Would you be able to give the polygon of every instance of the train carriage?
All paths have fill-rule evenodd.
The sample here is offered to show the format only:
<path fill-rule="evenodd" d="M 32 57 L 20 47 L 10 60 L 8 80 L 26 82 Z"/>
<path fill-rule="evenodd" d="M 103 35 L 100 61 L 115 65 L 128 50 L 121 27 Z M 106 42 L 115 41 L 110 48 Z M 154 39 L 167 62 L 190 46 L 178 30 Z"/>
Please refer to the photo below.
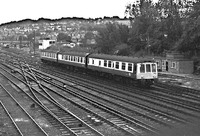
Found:
<path fill-rule="evenodd" d="M 79 70 L 85 72 L 90 72 L 94 73 L 98 75 L 105 75 L 111 77 L 115 76 L 116 77 L 120 79 L 124 79 L 125 78 L 131 81 L 132 81 L 132 79 L 139 81 L 138 82 L 148 86 L 152 84 L 154 80 L 158 78 L 157 65 L 152 59 L 142 58 L 137 58 L 122 56 L 111 55 L 99 54 L 92 54 L 81 52 L 67 52 L 49 51 L 43 50 L 41 53 L 41 60 L 44 61 L 51 62 L 55 62 L 60 65 L 68 69 L 75 70 Z"/>
<path fill-rule="evenodd" d="M 121 56 L 108 55 L 102 54 L 90 54 L 88 58 L 88 69 L 96 70 L 96 71 L 108 73 L 114 75 L 118 75 L 120 76 L 132 78 L 132 79 L 143 80 L 142 82 L 150 82 L 150 85 L 152 81 L 157 78 L 157 64 L 150 59 L 142 58 L 137 58 Z"/>
<path fill-rule="evenodd" d="M 86 59 L 86 55 L 87 57 L 88 53 L 78 52 L 59 52 L 58 55 L 58 63 L 63 64 L 70 65 L 76 67 L 80 67 L 84 68 L 87 66 L 85 65 L 87 60 Z"/>
<path fill-rule="evenodd" d="M 56 51 L 42 50 L 40 54 L 41 58 L 41 61 L 46 62 L 57 62 L 57 51 Z"/>

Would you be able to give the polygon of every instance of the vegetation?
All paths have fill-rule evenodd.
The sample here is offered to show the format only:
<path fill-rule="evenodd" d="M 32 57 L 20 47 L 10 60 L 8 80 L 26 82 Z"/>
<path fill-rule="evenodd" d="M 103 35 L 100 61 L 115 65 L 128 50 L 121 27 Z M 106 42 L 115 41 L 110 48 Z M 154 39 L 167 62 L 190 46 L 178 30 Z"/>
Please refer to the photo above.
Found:
<path fill-rule="evenodd" d="M 110 54 L 124 52 L 128 55 L 134 54 L 140 52 L 140 55 L 149 54 L 160 55 L 164 52 L 169 51 L 179 51 L 187 54 L 191 56 L 196 55 L 194 56 L 200 55 L 200 0 L 181 0 L 177 1 L 169 0 L 158 0 L 158 2 L 154 3 L 150 0 L 139 0 L 132 4 L 127 5 L 125 13 L 130 16 L 131 24 L 131 28 L 117 24 L 107 24 L 105 28 L 98 30 L 99 34 L 96 36 L 97 46 L 95 46 L 95 49 L 103 53 Z M 116 47 L 120 47 L 120 49 Z"/>
<path fill-rule="evenodd" d="M 69 35 L 63 33 L 59 33 L 57 37 L 57 41 L 60 42 L 60 41 L 63 42 L 71 42 L 71 36 L 67 36 Z"/>

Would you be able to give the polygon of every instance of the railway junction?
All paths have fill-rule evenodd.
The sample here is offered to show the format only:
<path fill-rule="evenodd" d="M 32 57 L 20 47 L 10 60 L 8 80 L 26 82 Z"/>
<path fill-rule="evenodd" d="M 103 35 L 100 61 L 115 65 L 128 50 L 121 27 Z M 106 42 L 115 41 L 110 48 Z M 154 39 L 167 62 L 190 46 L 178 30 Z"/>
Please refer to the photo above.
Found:
<path fill-rule="evenodd" d="M 24 54 L 7 52 L 1 50 L 0 55 L 0 116 L 0 135 L 8 136 L 13 135 L 33 136 L 36 135 L 41 136 L 45 135 L 52 136 L 63 136 L 67 135 L 84 136 L 161 136 L 198 136 L 200 133 L 200 93 L 199 89 L 200 83 L 200 79 L 189 78 L 184 75 L 170 75 L 160 76 L 158 83 L 147 89 L 127 84 L 122 84 L 118 82 L 103 78 L 98 78 L 90 75 L 77 73 L 53 66 L 44 64 L 39 61 L 39 57 L 32 57 Z"/>

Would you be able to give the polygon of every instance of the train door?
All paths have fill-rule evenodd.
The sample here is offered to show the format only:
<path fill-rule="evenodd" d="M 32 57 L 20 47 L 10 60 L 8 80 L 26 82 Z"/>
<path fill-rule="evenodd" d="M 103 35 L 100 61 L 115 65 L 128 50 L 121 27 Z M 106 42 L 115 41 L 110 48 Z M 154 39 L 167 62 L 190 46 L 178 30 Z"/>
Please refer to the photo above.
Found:
<path fill-rule="evenodd" d="M 86 69 L 89 63 L 89 57 L 90 53 L 86 53 L 86 56 L 84 58 L 85 60 L 84 61 Z"/>
<path fill-rule="evenodd" d="M 58 62 L 59 51 L 57 52 L 56 53 L 56 62 Z"/>
<path fill-rule="evenodd" d="M 145 75 L 145 64 L 141 63 L 137 63 L 136 77 L 136 79 L 143 79 Z"/>

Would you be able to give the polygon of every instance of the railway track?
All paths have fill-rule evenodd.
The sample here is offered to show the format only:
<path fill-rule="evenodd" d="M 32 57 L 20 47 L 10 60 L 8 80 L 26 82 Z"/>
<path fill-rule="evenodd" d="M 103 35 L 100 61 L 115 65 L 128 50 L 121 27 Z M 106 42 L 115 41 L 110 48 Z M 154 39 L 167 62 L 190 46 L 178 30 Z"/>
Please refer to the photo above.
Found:
<path fill-rule="evenodd" d="M 26 92 L 23 92 L 24 88 L 25 87 L 21 88 L 22 85 L 17 85 L 20 84 L 15 82 L 17 81 L 13 81 L 11 77 L 6 74 L 1 72 L 0 74 L 2 75 L 8 80 L 17 88 L 23 93 L 25 93 L 27 97 L 25 98 L 29 98 L 30 102 L 31 100 L 35 102 L 34 105 L 38 105 L 33 107 L 35 107 L 40 108 L 37 111 L 53 126 L 56 128 L 54 134 L 52 134 L 52 136 L 55 135 L 63 135 L 61 136 L 68 135 L 76 135 L 74 136 L 79 135 L 77 134 L 68 127 L 61 121 L 60 121 L 58 117 L 53 114 L 50 110 L 44 107 L 45 106 L 41 104 L 41 103 L 36 100 L 35 99 L 33 95 L 33 92 L 27 91 L 26 89 Z M 27 87 L 27 85 L 23 80 L 22 83 L 24 83 Z"/>
<path fill-rule="evenodd" d="M 77 94 L 80 95 L 80 94 L 81 93 Z M 86 99 L 85 97 L 84 99 Z"/>
<path fill-rule="evenodd" d="M 88 132 L 82 131 L 80 131 L 86 133 Z M 125 132 L 127 133 L 129 131 Z M 65 114 L 66 114 L 66 113 L 65 112 Z M 60 116 L 60 118 L 61 118 L 61 117 Z M 131 132 L 131 134 L 132 134 L 132 133 Z M 127 135 L 128 134 L 126 134 L 126 135 Z"/>
<path fill-rule="evenodd" d="M 130 131 L 132 135 L 133 134 L 133 130 L 135 131 L 136 129 L 136 127 L 135 128 L 133 127 L 129 127 L 131 126 L 126 124 L 128 123 L 125 123 L 129 120 L 126 119 L 126 121 L 122 121 L 125 120 L 125 117 L 120 117 L 119 119 L 119 115 L 118 116 L 118 121 L 117 119 L 118 122 L 113 123 L 115 118 L 116 121 L 117 118 L 116 117 L 111 120 L 109 120 L 110 123 L 108 123 L 114 125 L 119 129 L 123 127 L 124 132 L 125 130 L 129 132 L 130 134 Z M 136 122 L 133 122 L 135 123 L 133 124 L 138 127 L 139 126 L 140 127 L 144 127 L 143 129 L 147 129 L 149 131 L 151 130 L 146 128 L 148 127 L 145 128 L 144 126 L 143 126 Z M 111 115 L 114 116 L 111 114 L 117 114 L 113 112 L 112 111 L 110 115 L 108 115 L 112 118 L 109 119 L 113 118 L 111 116 Z M 138 131 L 135 132 L 134 133 L 138 133 L 140 131 L 136 132 Z M 123 120 L 120 119 L 121 118 L 123 118 Z M 108 120 L 106 121 L 107 123 L 108 121 Z M 105 110 L 104 113 L 105 115 Z M 132 128 L 132 133 L 131 131 Z M 140 130 L 138 128 L 137 129 Z"/>
<path fill-rule="evenodd" d="M 10 96 L 6 98 L 8 99 L 3 102 L 7 104 L 6 105 L 1 102 L 0 102 L 3 109 L 8 116 L 10 120 L 11 120 L 15 127 L 18 132 L 17 136 L 18 135 L 23 136 L 33 136 L 37 135 L 42 136 L 48 136 L 47 132 L 42 128 L 40 126 L 27 111 L 23 107 L 5 87 L 1 84 L 0 83 L 0 87 Z M 14 105 L 16 105 L 14 109 L 9 108 L 9 104 Z M 10 113 L 12 111 L 17 111 L 18 114 Z"/>
<path fill-rule="evenodd" d="M 172 85 L 165 83 L 160 82 L 158 83 L 153 87 L 158 88 L 162 88 L 163 92 L 167 92 L 166 91 L 170 94 L 175 95 L 180 97 L 180 96 L 186 99 L 188 99 L 192 101 L 195 101 L 200 102 L 200 91 L 195 89 L 183 87 L 175 85 Z M 156 89 L 159 91 L 162 89 Z"/>
<path fill-rule="evenodd" d="M 157 88 L 153 88 L 149 91 L 136 88 L 125 87 L 120 85 L 116 87 L 116 84 L 110 85 L 115 87 L 115 88 L 102 86 L 101 85 L 94 87 L 91 84 L 94 82 L 82 81 L 76 81 L 72 83 L 70 80 L 80 80 L 80 78 L 76 79 L 75 77 L 70 78 L 68 82 L 63 82 L 57 81 L 51 77 L 46 76 L 48 75 L 41 76 L 41 73 L 37 74 L 37 78 L 40 78 L 40 83 L 44 79 L 49 82 L 53 82 L 63 87 L 64 85 L 65 90 L 71 90 L 71 88 L 76 88 L 77 95 L 86 96 L 86 92 L 88 96 L 81 99 L 85 100 L 90 94 L 91 99 L 100 99 L 103 95 L 111 98 L 106 99 L 102 99 L 102 103 L 104 106 L 103 101 L 107 101 L 104 103 L 112 103 L 108 100 L 112 98 L 112 100 L 117 99 L 124 102 L 117 105 L 113 101 L 113 105 L 122 108 L 118 105 L 125 105 L 125 103 L 136 106 L 138 112 L 133 112 L 139 116 L 145 118 L 151 122 L 156 122 L 156 119 L 160 118 L 160 121 L 164 120 L 162 124 L 163 126 L 167 121 L 170 125 L 169 120 L 174 121 L 180 123 L 188 123 L 188 119 L 191 124 L 194 120 L 190 121 L 190 117 L 199 118 L 198 113 L 199 113 L 198 108 L 198 103 L 199 103 L 197 95 L 193 95 L 194 93 L 187 90 L 183 91 L 184 92 L 176 91 L 175 93 L 171 91 L 167 92 L 167 89 Z M 147 117 L 143 116 L 147 113 L 145 110 L 152 114 L 156 114 L 154 118 L 150 117 L 152 116 Z M 59 97 L 51 92 L 53 91 L 43 86 L 52 95 L 59 100 Z M 77 103 L 84 105 L 85 103 L 75 98 L 72 102 L 77 101 Z M 115 91 L 121 89 L 125 90 L 129 92 L 124 95 L 124 91 Z M 60 97 L 67 94 L 60 92 Z M 98 93 L 92 93 L 92 91 L 95 91 L 99 89 Z M 124 110 L 128 111 L 128 108 L 123 108 Z M 109 89 L 109 91 L 105 91 L 105 88 Z M 143 114 L 139 113 L 143 110 Z M 100 81 L 101 82 L 106 84 L 106 82 Z M 123 95 L 120 99 L 117 98 Z M 67 96 L 62 98 L 67 99 Z M 81 92 L 85 92 L 82 95 Z M 98 97 L 94 95 L 100 95 Z M 54 74 L 56 73 L 54 70 Z M 49 85 L 45 84 L 48 86 L 51 86 Z M 71 87 L 70 89 L 67 87 Z M 151 103 L 149 107 L 149 103 Z M 62 75 L 57 74 L 60 76 Z M 35 79 L 30 79 L 33 80 Z M 112 92 L 114 93 L 109 93 Z M 134 90 L 134 95 L 133 93 Z"/>
<path fill-rule="evenodd" d="M 1 113 L 0 111 L 1 119 L 2 120 L 6 120 L 7 122 L 7 124 L 11 124 L 10 126 L 12 129 L 12 134 L 11 132 L 7 133 L 6 130 L 0 132 L 1 135 L 10 135 L 8 134 L 12 135 L 16 135 L 23 136 L 23 135 L 20 129 L 17 124 L 16 124 L 14 120 L 7 109 L 4 104 L 0 101 L 0 109 Z M 3 125 L 5 124 L 0 124 Z"/>
<path fill-rule="evenodd" d="M 150 95 L 152 99 L 157 99 L 159 102 L 159 100 L 165 103 L 170 103 L 172 105 L 179 106 L 184 108 L 198 111 L 197 105 L 196 107 L 192 106 L 195 105 L 189 101 L 186 100 L 178 97 L 176 97 L 175 96 L 176 100 L 174 98 L 173 100 L 174 96 L 171 95 L 171 97 L 168 93 L 167 96 L 165 93 L 164 97 L 162 94 L 163 97 L 159 98 L 156 96 L 161 96 L 157 93 L 158 94 L 154 93 L 154 95 L 150 94 L 153 92 L 149 93 L 142 90 L 142 95 L 144 91 L 145 93 L 145 94 L 148 98 Z M 171 109 L 175 109 L 174 108 L 170 108 L 170 107 L 171 106 L 164 106 L 167 107 Z M 140 90 L 136 92 L 140 93 L 138 94 L 141 94 L 141 90 Z M 176 111 L 179 112 L 181 112 L 181 110 Z M 187 106 L 188 103 L 189 103 L 191 104 Z M 188 113 L 183 112 L 186 114 Z M 87 82 L 89 82 L 88 80 Z M 77 84 L 76 82 L 75 84 Z M 80 81 L 80 78 L 79 79 Z M 183 101 L 180 101 L 181 100 Z M 192 108 L 193 107 L 195 108 Z"/>
<path fill-rule="evenodd" d="M 154 131 L 150 130 L 146 127 L 144 127 L 148 125 L 142 124 L 142 125 L 140 124 L 141 122 L 137 120 L 131 121 L 125 117 L 122 116 L 121 113 L 120 113 L 115 110 L 116 111 L 111 111 L 111 108 L 107 107 L 104 106 L 99 103 L 97 104 L 95 104 L 95 107 L 93 109 L 96 107 L 100 108 L 102 110 L 98 112 L 100 112 L 104 114 L 104 117 L 106 113 L 108 117 L 109 116 L 111 120 L 109 120 L 103 117 L 98 115 L 95 113 L 94 112 L 92 113 L 97 115 L 95 116 L 99 116 L 97 117 L 100 118 L 112 125 L 116 126 L 116 128 L 121 129 L 124 131 L 126 130 L 127 131 L 132 133 L 136 133 L 140 132 L 137 130 L 139 128 L 134 128 L 133 125 L 131 126 L 126 123 L 127 122 L 128 122 L 137 126 L 139 126 L 139 127 L 153 132 Z M 86 97 L 81 98 L 85 101 L 89 98 Z M 87 103 L 93 103 L 94 106 L 94 102 L 95 101 L 87 101 Z M 80 94 L 79 94 L 75 96 L 80 98 Z M 115 114 L 116 117 L 112 117 L 114 116 L 111 114 Z M 115 119 L 115 123 L 112 122 L 114 122 L 113 119 Z M 107 113 L 110 112 L 110 115 Z M 151 128 L 153 127 L 147 126 Z M 61 87 L 60 87 L 60 88 L 64 89 Z M 104 110 L 103 112 L 102 109 Z M 116 114 L 118 113 L 119 115 Z M 103 106 L 104 108 L 102 108 Z M 79 106 L 80 108 L 80 105 Z M 100 105 L 102 106 L 99 106 Z"/>
<path fill-rule="evenodd" d="M 98 89 L 103 88 L 107 88 L 110 90 L 106 92 L 106 94 L 116 95 L 114 93 L 115 93 L 119 91 L 118 90 L 124 95 L 126 94 L 127 95 L 123 98 L 125 99 L 130 96 L 131 96 L 138 99 L 149 102 L 156 105 L 164 107 L 169 109 L 174 110 L 178 112 L 181 112 L 185 114 L 193 116 L 197 115 L 198 118 L 198 109 L 192 105 L 194 105 L 194 103 L 191 104 L 190 101 L 185 100 L 186 101 L 181 102 L 181 100 L 184 100 L 184 99 L 176 97 L 178 99 L 174 99 L 174 96 L 167 94 L 167 93 L 163 96 L 157 93 L 157 94 L 150 91 L 145 90 L 140 88 L 141 89 L 134 89 L 134 93 L 129 93 L 132 92 L 133 92 L 132 88 L 122 86 L 124 87 L 122 87 L 120 86 L 117 90 L 112 88 L 112 87 L 105 86 L 105 83 L 103 86 L 98 88 Z M 91 88 L 87 86 L 92 86 L 92 84 L 95 85 L 93 84 L 100 86 L 100 84 L 98 83 L 92 82 L 88 80 L 86 81 L 81 81 L 79 80 L 84 80 L 76 77 L 74 78 L 68 78 L 71 76 L 59 72 L 58 75 L 56 71 L 52 71 L 54 72 L 49 72 L 49 73 L 62 78 L 65 80 L 67 80 L 72 84 L 76 84 L 74 85 L 80 84 L 85 87 L 87 88 Z M 193 114 L 189 114 L 192 112 L 188 111 L 185 111 L 185 109 L 196 111 L 195 115 Z M 180 108 L 180 110 L 176 108 L 178 106 L 184 108 L 181 110 Z M 113 90 L 114 94 L 109 92 L 111 90 Z M 163 102 L 162 103 L 161 105 L 159 101 Z M 156 99 L 159 102 L 155 102 Z M 142 96 L 146 96 L 145 98 Z M 165 106 L 163 105 L 164 103 L 165 105 Z M 119 90 L 124 90 L 122 91 Z M 47 76 L 46 74 L 45 76 Z M 125 93 L 124 91 L 125 90 Z M 136 95 L 137 94 L 139 95 Z"/>

